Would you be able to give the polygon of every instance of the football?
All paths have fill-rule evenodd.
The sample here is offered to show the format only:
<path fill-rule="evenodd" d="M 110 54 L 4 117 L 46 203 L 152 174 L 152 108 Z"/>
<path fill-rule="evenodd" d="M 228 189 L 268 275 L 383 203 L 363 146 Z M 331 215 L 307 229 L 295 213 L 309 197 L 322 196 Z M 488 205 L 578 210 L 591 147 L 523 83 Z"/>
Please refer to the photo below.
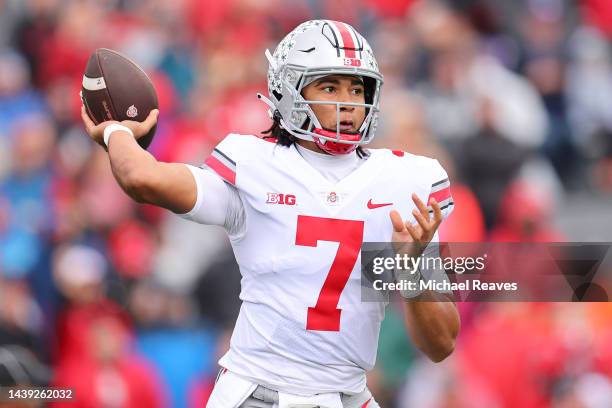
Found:
<path fill-rule="evenodd" d="M 97 124 L 109 120 L 122 121 L 127 120 L 144 121 L 152 109 L 158 109 L 158 98 L 154 87 L 149 77 L 138 65 L 123 55 L 110 49 L 101 48 L 94 51 L 88 61 L 83 78 L 81 94 L 81 99 L 90 118 Z M 148 134 L 137 140 L 140 146 L 146 149 L 151 143 L 156 130 L 156 125 Z"/>

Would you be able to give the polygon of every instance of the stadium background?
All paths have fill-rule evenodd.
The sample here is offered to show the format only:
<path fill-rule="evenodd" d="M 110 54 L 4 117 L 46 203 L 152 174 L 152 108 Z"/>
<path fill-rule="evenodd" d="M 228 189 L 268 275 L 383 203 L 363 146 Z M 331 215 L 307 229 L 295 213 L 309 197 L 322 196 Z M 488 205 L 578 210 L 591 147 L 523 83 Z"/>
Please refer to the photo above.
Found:
<path fill-rule="evenodd" d="M 264 106 L 257 101 L 254 92 L 264 90 L 267 65 L 263 52 L 304 19 L 322 17 L 350 22 L 370 40 L 385 78 L 382 102 L 382 126 L 375 144 L 439 158 L 451 176 L 456 209 L 441 231 L 443 241 L 610 241 L 612 236 L 612 53 L 612 2 L 601 0 L 452 1 L 372 0 L 231 0 L 217 3 L 192 0 L 0 0 L 0 384 L 23 383 L 72 387 L 80 398 L 69 407 L 203 407 L 216 375 L 216 360 L 226 347 L 237 311 L 239 276 L 222 230 L 189 223 L 159 209 L 132 203 L 113 181 L 105 151 L 88 140 L 78 116 L 80 80 L 89 54 L 97 47 L 115 48 L 136 60 L 152 76 L 160 98 L 161 114 L 158 133 L 151 150 L 158 159 L 200 164 L 214 145 L 230 131 L 257 134 L 269 126 Z M 454 354 L 440 365 L 429 364 L 406 340 L 399 310 L 390 307 L 382 330 L 377 368 L 369 376 L 369 385 L 382 406 L 405 408 L 550 407 L 595 408 L 612 406 L 612 307 L 605 303 L 485 303 L 460 305 L 463 326 Z"/>

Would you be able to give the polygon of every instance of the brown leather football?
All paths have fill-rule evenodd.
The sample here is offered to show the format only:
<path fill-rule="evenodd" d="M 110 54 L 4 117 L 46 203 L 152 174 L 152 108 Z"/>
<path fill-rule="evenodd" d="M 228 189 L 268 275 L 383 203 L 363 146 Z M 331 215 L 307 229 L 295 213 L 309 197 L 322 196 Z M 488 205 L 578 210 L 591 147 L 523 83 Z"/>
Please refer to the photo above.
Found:
<path fill-rule="evenodd" d="M 109 120 L 121 121 L 125 120 L 144 121 L 152 109 L 158 109 L 158 101 L 156 92 L 150 79 L 144 71 L 135 63 L 118 52 L 109 49 L 101 48 L 94 51 L 88 61 L 82 83 L 82 101 L 90 118 L 97 124 Z M 140 138 L 137 142 L 145 149 L 150 145 L 156 130 L 156 125 L 148 134 Z"/>

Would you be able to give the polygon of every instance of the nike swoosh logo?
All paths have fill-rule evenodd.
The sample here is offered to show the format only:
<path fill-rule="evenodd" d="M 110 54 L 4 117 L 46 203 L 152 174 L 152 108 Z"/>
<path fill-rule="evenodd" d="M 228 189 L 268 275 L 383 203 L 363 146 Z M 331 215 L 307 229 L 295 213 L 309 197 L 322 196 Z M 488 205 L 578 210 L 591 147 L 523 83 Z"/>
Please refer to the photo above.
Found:
<path fill-rule="evenodd" d="M 315 47 L 313 47 L 307 50 L 297 50 L 304 53 L 309 53 L 315 50 Z"/>
<path fill-rule="evenodd" d="M 367 208 L 370 209 L 374 209 L 382 207 L 389 206 L 393 205 L 393 203 L 384 203 L 376 204 L 372 203 L 372 200 L 370 199 L 367 204 Z"/>

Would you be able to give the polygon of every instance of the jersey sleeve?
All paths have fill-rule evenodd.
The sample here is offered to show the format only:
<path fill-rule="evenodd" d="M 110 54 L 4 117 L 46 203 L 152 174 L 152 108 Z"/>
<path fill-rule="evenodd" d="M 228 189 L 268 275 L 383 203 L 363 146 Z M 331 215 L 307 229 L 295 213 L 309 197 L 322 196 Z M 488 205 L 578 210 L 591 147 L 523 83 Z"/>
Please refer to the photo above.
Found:
<path fill-rule="evenodd" d="M 435 199 L 440 207 L 444 219 L 446 219 L 451 213 L 454 207 L 454 202 L 452 196 L 449 177 L 444 169 L 436 159 L 433 162 L 431 173 L 431 189 L 427 200 L 427 204 L 431 214 L 433 210 L 431 206 L 431 200 Z"/>
<path fill-rule="evenodd" d="M 250 138 L 243 135 L 233 134 L 229 134 L 216 146 L 210 155 L 205 161 L 206 166 L 213 171 L 226 182 L 236 187 L 237 171 L 237 164 L 248 151 Z"/>
<path fill-rule="evenodd" d="M 179 214 L 182 218 L 202 224 L 223 226 L 231 236 L 236 236 L 242 233 L 245 227 L 245 213 L 242 201 L 236 188 L 226 183 L 211 169 L 205 166 L 199 167 L 185 165 L 191 172 L 195 180 L 196 186 L 196 202 L 193 208 L 187 213 L 183 214 Z"/>

